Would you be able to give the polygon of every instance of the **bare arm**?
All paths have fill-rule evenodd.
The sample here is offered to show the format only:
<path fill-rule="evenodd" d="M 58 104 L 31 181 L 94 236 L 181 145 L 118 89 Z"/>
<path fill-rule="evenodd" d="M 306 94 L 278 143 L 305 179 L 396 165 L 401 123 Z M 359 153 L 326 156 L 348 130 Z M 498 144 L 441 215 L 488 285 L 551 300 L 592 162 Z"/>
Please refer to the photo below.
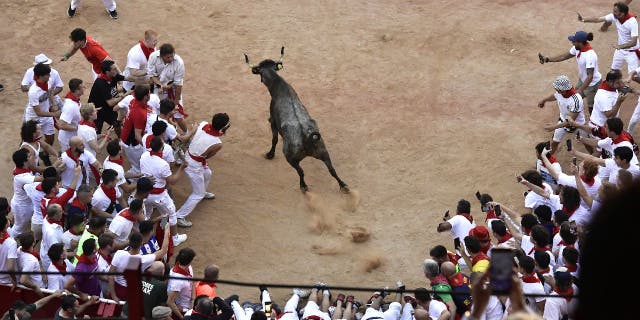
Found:
<path fill-rule="evenodd" d="M 584 80 L 579 88 L 577 88 L 577 92 L 584 96 L 583 92 L 589 85 L 593 79 L 594 72 L 594 68 L 588 68 L 587 71 L 587 76 L 585 80 Z"/>
<path fill-rule="evenodd" d="M 119 302 L 119 299 L 116 294 L 115 287 L 115 282 L 114 277 L 113 275 L 109 275 L 108 278 L 108 284 L 111 297 L 114 301 Z M 109 272 L 112 273 L 117 272 L 117 269 L 114 265 L 110 266 Z"/>
<path fill-rule="evenodd" d="M 222 143 L 221 143 L 210 146 L 201 156 L 207 159 L 208 159 L 212 157 L 220 151 L 222 147 Z"/>
<path fill-rule="evenodd" d="M 36 106 L 32 106 L 33 109 L 37 116 L 38 115 L 40 117 L 58 117 L 61 115 L 61 111 L 60 110 L 53 112 L 49 111 L 45 111 L 41 110 L 39 105 L 34 105 Z"/>
<path fill-rule="evenodd" d="M 590 146 L 596 148 L 599 140 L 601 139 L 595 139 L 584 137 L 580 137 L 580 139 L 578 139 L 578 141 L 585 145 Z"/>
<path fill-rule="evenodd" d="M 85 300 L 89 297 L 86 293 L 82 292 L 78 289 L 75 287 L 76 282 L 75 278 L 71 277 L 65 282 L 65 289 L 70 292 L 79 296 L 81 300 Z"/>
<path fill-rule="evenodd" d="M 98 303 L 99 299 L 99 297 L 97 296 L 90 296 L 88 300 L 84 303 L 80 305 L 78 309 L 77 314 L 82 314 L 86 308 L 90 306 L 91 305 Z"/>
<path fill-rule="evenodd" d="M 585 202 L 588 206 L 590 208 L 592 207 L 593 199 L 588 193 L 578 174 L 576 171 L 575 177 L 577 189 L 578 190 L 581 197 Z M 572 170 L 574 171 L 575 166 L 571 163 Z"/>
<path fill-rule="evenodd" d="M 76 44 L 76 42 L 74 42 L 69 50 L 63 56 L 61 60 L 62 61 L 66 61 L 78 51 L 81 45 Z"/>
<path fill-rule="evenodd" d="M 549 155 L 549 150 L 544 149 L 542 153 L 541 152 L 541 157 L 542 161 L 550 174 L 555 180 L 558 180 L 559 174 L 560 173 L 556 172 L 551 163 L 548 159 L 547 156 L 548 153 Z"/>
<path fill-rule="evenodd" d="M 69 131 L 75 131 L 77 130 L 77 126 L 72 125 L 61 119 L 60 120 L 59 118 L 57 123 L 60 130 Z"/>
<path fill-rule="evenodd" d="M 106 100 L 106 102 L 110 107 L 114 107 L 116 105 L 127 96 L 132 93 L 132 90 L 130 90 L 122 94 L 120 94 L 116 96 L 111 99 Z"/>
<path fill-rule="evenodd" d="M 605 159 L 593 156 L 589 154 L 578 151 L 574 148 L 569 152 L 573 155 L 583 160 L 589 159 L 596 162 L 597 164 L 601 166 L 605 166 Z"/>
<path fill-rule="evenodd" d="M 178 296 L 180 292 L 173 291 L 168 292 L 167 306 L 171 308 L 173 313 L 176 318 L 182 319 L 183 317 L 182 313 L 179 307 L 176 305 L 175 300 Z"/>
<path fill-rule="evenodd" d="M 552 95 L 547 96 L 541 100 L 538 104 L 539 109 L 540 108 L 543 108 L 546 102 L 556 101 L 555 95 L 554 94 L 550 94 Z"/>
<path fill-rule="evenodd" d="M 559 62 L 567 60 L 575 56 L 570 53 L 571 52 L 565 52 L 565 53 L 557 55 L 552 57 L 546 56 L 543 55 L 543 60 L 545 63 L 554 62 Z"/>
<path fill-rule="evenodd" d="M 626 98 L 629 94 L 628 93 L 626 94 L 620 94 L 615 104 L 612 109 L 608 111 L 604 111 L 604 114 L 609 118 L 615 117 L 617 115 L 620 108 L 622 104 Z"/>
<path fill-rule="evenodd" d="M 585 18 L 579 13 L 577 13 L 578 19 L 580 21 L 584 23 L 598 23 L 607 21 L 603 18 L 605 17 L 589 17 Z"/>
<path fill-rule="evenodd" d="M 33 283 L 30 277 L 31 276 L 27 274 L 23 274 L 20 278 L 20 283 L 25 286 L 29 288 L 34 291 L 37 295 L 41 296 L 43 295 L 40 289 L 41 288 L 34 283 Z"/>
<path fill-rule="evenodd" d="M 614 48 L 619 49 L 627 49 L 632 47 L 636 45 L 637 44 L 638 36 L 634 36 L 636 37 L 632 37 L 630 41 L 626 43 L 619 45 L 614 46 Z"/>

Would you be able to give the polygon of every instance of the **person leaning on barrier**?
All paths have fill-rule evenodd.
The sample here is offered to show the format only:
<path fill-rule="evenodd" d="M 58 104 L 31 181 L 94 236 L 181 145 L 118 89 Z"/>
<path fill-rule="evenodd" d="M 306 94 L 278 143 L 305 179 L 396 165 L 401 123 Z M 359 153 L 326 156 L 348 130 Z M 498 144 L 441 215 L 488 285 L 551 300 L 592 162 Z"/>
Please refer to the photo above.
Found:
<path fill-rule="evenodd" d="M 18 300 L 14 302 L 11 308 L 4 313 L 1 319 L 3 320 L 26 319 L 30 319 L 32 313 L 39 309 L 48 303 L 52 300 L 60 297 L 63 295 L 63 291 L 58 290 L 49 295 L 38 300 L 30 304 L 28 304 L 21 300 Z"/>

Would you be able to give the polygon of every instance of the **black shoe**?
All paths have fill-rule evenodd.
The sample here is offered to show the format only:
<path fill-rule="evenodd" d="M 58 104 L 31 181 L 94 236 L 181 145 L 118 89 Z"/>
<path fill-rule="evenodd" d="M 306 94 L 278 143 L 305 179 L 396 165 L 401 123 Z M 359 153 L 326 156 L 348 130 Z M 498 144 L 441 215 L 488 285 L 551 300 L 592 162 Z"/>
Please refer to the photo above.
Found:
<path fill-rule="evenodd" d="M 70 5 L 67 12 L 68 16 L 69 17 L 73 17 L 75 15 L 76 9 L 72 9 Z"/>
<path fill-rule="evenodd" d="M 112 10 L 114 11 L 110 11 L 108 12 L 111 18 L 114 19 L 118 19 L 118 15 L 117 10 Z"/>
<path fill-rule="evenodd" d="M 235 295 L 232 295 L 224 299 L 224 300 L 229 306 L 234 301 L 238 301 L 239 297 L 237 294 L 233 294 Z"/>

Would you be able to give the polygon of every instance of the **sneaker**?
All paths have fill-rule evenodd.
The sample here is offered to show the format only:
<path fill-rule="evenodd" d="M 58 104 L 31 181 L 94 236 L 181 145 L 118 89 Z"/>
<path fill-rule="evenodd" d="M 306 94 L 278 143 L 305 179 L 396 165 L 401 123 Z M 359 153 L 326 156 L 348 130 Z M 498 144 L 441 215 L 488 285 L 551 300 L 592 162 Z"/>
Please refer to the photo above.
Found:
<path fill-rule="evenodd" d="M 295 288 L 291 291 L 293 291 L 293 294 L 297 295 L 301 298 L 308 298 L 310 294 L 310 292 L 311 291 L 298 288 Z"/>
<path fill-rule="evenodd" d="M 322 291 L 327 289 L 327 284 L 322 282 L 317 282 L 314 287 L 316 289 L 319 291 Z"/>
<path fill-rule="evenodd" d="M 328 309 L 328 313 L 330 317 L 332 317 L 334 312 L 335 312 L 336 308 L 336 306 L 330 306 Z"/>
<path fill-rule="evenodd" d="M 211 192 L 205 192 L 204 199 L 215 199 L 215 194 Z"/>
<path fill-rule="evenodd" d="M 114 9 L 113 11 L 108 11 L 109 14 L 112 19 L 118 19 L 118 15 L 117 10 Z"/>
<path fill-rule="evenodd" d="M 184 218 L 178 218 L 177 221 L 177 225 L 180 227 L 190 227 L 194 224 L 192 222 L 188 221 Z"/>
<path fill-rule="evenodd" d="M 68 16 L 69 17 L 73 17 L 75 15 L 76 9 L 72 9 L 70 5 L 67 12 Z"/>
<path fill-rule="evenodd" d="M 187 240 L 187 235 L 185 234 L 175 234 L 177 235 L 173 236 L 173 242 L 175 248 Z"/>

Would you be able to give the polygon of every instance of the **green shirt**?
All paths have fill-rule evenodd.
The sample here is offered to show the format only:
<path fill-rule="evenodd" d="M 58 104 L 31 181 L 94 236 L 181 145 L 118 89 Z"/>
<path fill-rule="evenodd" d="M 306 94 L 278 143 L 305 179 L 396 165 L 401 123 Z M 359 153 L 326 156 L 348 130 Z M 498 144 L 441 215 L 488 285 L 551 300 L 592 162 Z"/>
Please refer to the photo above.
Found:
<path fill-rule="evenodd" d="M 83 254 L 83 250 L 82 246 L 85 241 L 92 238 L 95 239 L 96 245 L 96 250 L 99 249 L 98 238 L 99 237 L 93 234 L 87 229 L 83 233 L 78 241 L 78 246 L 76 250 L 76 254 L 77 256 L 81 256 Z"/>
<path fill-rule="evenodd" d="M 433 284 L 432 288 L 435 293 L 436 291 L 435 296 L 437 296 L 444 304 L 453 300 L 452 296 L 448 293 L 436 293 L 439 292 L 450 292 L 452 291 L 452 287 L 448 284 L 442 283 L 438 283 L 434 285 Z"/>

